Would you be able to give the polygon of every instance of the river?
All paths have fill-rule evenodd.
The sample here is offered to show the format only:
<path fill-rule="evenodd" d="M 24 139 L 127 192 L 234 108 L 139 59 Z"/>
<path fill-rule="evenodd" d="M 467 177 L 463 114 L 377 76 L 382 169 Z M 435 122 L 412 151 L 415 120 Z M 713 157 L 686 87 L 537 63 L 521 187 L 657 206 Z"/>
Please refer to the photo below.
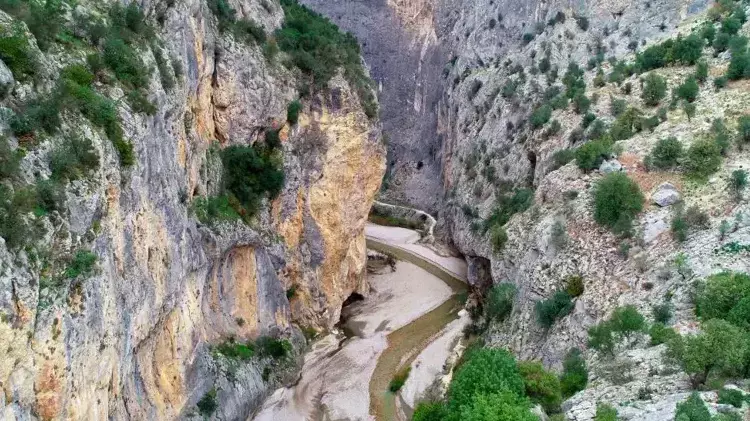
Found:
<path fill-rule="evenodd" d="M 364 300 L 351 304 L 344 309 L 346 324 L 342 332 L 330 334 L 316 341 L 305 358 L 300 379 L 295 385 L 277 390 L 268 398 L 254 420 L 259 421 L 333 420 L 368 420 L 387 421 L 405 419 L 415 401 L 442 371 L 443 366 L 469 318 L 462 311 L 461 298 L 465 289 L 466 263 L 460 258 L 440 256 L 431 249 L 416 243 L 420 236 L 412 230 L 368 224 L 366 229 L 368 248 L 389 253 L 398 258 L 394 271 L 386 270 L 377 275 L 367 274 L 372 291 Z M 412 366 L 410 377 L 398 395 L 387 392 L 388 386 L 395 373 L 406 366 Z"/>

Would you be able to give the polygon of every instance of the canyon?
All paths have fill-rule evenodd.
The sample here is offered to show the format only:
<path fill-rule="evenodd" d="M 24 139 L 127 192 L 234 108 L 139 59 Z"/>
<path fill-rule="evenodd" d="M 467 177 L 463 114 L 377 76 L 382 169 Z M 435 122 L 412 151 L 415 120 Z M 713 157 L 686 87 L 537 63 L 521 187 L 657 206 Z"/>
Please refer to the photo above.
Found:
<path fill-rule="evenodd" d="M 749 273 L 750 209 L 741 179 L 750 165 L 747 149 L 750 94 L 740 58 L 747 56 L 747 3 L 733 0 L 467 0 L 262 0 L 16 1 L 0 1 L 0 349 L 0 416 L 4 419 L 213 419 L 218 420 L 409 419 L 420 403 L 435 403 L 452 411 L 452 380 L 473 349 L 508 350 L 518 363 L 537 362 L 556 379 L 565 375 L 570 355 L 581 355 L 588 382 L 551 409 L 529 396 L 519 398 L 537 420 L 591 421 L 606 403 L 624 420 L 673 420 L 687 397 L 698 396 L 712 416 L 750 417 L 748 403 L 730 408 L 721 397 L 725 387 L 748 396 L 748 381 L 736 372 L 704 379 L 699 389 L 668 343 L 656 343 L 646 327 L 605 353 L 591 337 L 626 306 L 642 316 L 644 326 L 662 325 L 682 339 L 700 335 L 706 322 L 696 303 L 706 281 L 726 271 Z M 602 223 L 599 185 L 612 176 L 629 180 L 640 199 L 627 220 Z M 668 140 L 681 155 L 662 167 L 658 151 Z M 665 84 L 657 99 L 649 90 L 653 79 Z M 656 320 L 659 306 L 669 307 L 667 320 Z M 407 370 L 399 391 L 386 391 Z M 694 58 L 684 51 L 701 40 Z M 504 298 L 502 313 L 492 307 Z M 695 151 L 705 141 L 710 152 Z"/>

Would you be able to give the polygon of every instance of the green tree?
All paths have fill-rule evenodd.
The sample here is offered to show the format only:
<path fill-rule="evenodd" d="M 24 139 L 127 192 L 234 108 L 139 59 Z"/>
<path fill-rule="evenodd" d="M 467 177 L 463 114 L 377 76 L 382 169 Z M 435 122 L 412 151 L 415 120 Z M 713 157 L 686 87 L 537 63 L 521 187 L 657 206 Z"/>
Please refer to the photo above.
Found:
<path fill-rule="evenodd" d="M 420 402 L 417 406 L 412 417 L 412 421 L 442 421 L 448 416 L 448 412 L 444 403 L 440 402 Z"/>
<path fill-rule="evenodd" d="M 536 109 L 532 114 L 530 120 L 531 127 L 534 129 L 540 128 L 550 120 L 552 111 L 550 105 L 545 104 Z"/>
<path fill-rule="evenodd" d="M 651 164 L 658 169 L 668 169 L 676 167 L 679 163 L 680 158 L 684 155 L 682 144 L 677 138 L 672 136 L 673 137 L 664 138 L 660 139 L 652 150 L 650 155 L 651 159 Z"/>
<path fill-rule="evenodd" d="M 591 100 L 582 92 L 578 92 L 573 99 L 574 110 L 578 114 L 583 114 L 587 113 L 590 108 L 591 104 Z"/>
<path fill-rule="evenodd" d="M 718 319 L 713 319 L 703 323 L 701 334 L 678 337 L 669 342 L 669 354 L 679 362 L 685 372 L 690 376 L 693 387 L 697 387 L 704 384 L 710 374 L 714 372 L 724 375 L 737 375 L 744 369 L 747 347 L 747 342 L 739 328 L 724 320 Z"/>
<path fill-rule="evenodd" d="M 575 154 L 576 163 L 579 168 L 585 171 L 589 171 L 598 168 L 604 160 L 610 157 L 612 153 L 612 140 L 606 137 L 604 137 L 588 142 L 576 149 Z"/>
<path fill-rule="evenodd" d="M 683 99 L 688 102 L 692 103 L 697 99 L 699 91 L 699 86 L 694 76 L 689 76 L 677 89 L 676 93 L 677 97 Z"/>
<path fill-rule="evenodd" d="M 629 222 L 642 210 L 644 198 L 638 185 L 623 173 L 611 173 L 596 182 L 594 189 L 594 218 L 599 224 L 614 228 L 624 220 Z"/>
<path fill-rule="evenodd" d="M 695 79 L 702 84 L 708 79 L 709 71 L 709 67 L 707 61 L 702 59 L 698 62 L 696 66 Z"/>
<path fill-rule="evenodd" d="M 748 172 L 745 170 L 739 169 L 732 172 L 729 182 L 729 189 L 734 195 L 737 201 L 740 201 L 742 197 L 742 193 L 748 185 Z"/>
<path fill-rule="evenodd" d="M 470 351 L 465 355 L 466 360 L 457 370 L 450 384 L 448 392 L 448 406 L 450 411 L 455 413 L 462 406 L 471 404 L 475 396 L 482 394 L 493 394 L 508 391 L 517 396 L 522 396 L 525 389 L 524 382 L 518 370 L 514 357 L 506 350 L 490 348 L 482 348 Z"/>
<path fill-rule="evenodd" d="M 614 355 L 614 351 L 616 344 L 611 325 L 608 321 L 603 321 L 598 324 L 593 326 L 588 329 L 588 346 L 592 349 L 607 354 Z"/>
<path fill-rule="evenodd" d="M 708 320 L 716 318 L 726 319 L 732 309 L 744 298 L 750 296 L 750 275 L 743 273 L 726 271 L 709 276 L 696 294 L 695 301 L 697 315 L 704 320 Z"/>
<path fill-rule="evenodd" d="M 750 142 L 750 115 L 742 115 L 738 120 L 738 142 L 740 146 Z"/>
<path fill-rule="evenodd" d="M 462 421 L 538 421 L 538 417 L 532 414 L 529 408 L 527 401 L 509 391 L 506 390 L 495 393 L 481 393 L 477 395 L 467 404 L 460 408 L 460 415 L 458 419 Z"/>
<path fill-rule="evenodd" d="M 721 164 L 721 150 L 716 143 L 707 139 L 700 139 L 692 143 L 687 152 L 684 164 L 685 169 L 694 176 L 700 178 L 704 178 L 716 172 L 719 168 Z"/>
<path fill-rule="evenodd" d="M 642 332 L 645 328 L 646 325 L 644 316 L 632 305 L 627 305 L 622 307 L 618 307 L 614 312 L 610 318 L 610 321 L 613 331 L 622 337 L 629 338 L 635 333 Z"/>
<path fill-rule="evenodd" d="M 745 51 L 733 53 L 729 65 L 727 69 L 726 76 L 729 80 L 738 80 L 750 76 L 750 55 Z"/>
<path fill-rule="evenodd" d="M 533 402 L 541 405 L 548 414 L 559 412 L 562 401 L 560 382 L 557 376 L 553 373 L 545 370 L 540 362 L 532 361 L 524 361 L 518 363 L 519 371 L 524 380 L 526 396 Z"/>
<path fill-rule="evenodd" d="M 506 230 L 500 225 L 494 225 L 490 230 L 490 239 L 493 250 L 497 254 L 501 253 L 507 243 L 508 237 Z"/>
<path fill-rule="evenodd" d="M 586 387 L 588 380 L 588 372 L 585 361 L 582 356 L 581 351 L 577 348 L 572 348 L 567 354 L 563 362 L 563 372 L 560 379 L 561 389 L 563 397 L 567 398 L 582 390 Z"/>
<path fill-rule="evenodd" d="M 513 284 L 503 283 L 504 284 L 495 285 L 491 288 L 486 300 L 486 310 L 488 318 L 500 321 L 505 320 L 510 314 L 513 307 L 513 303 L 516 293 L 516 288 Z"/>
<path fill-rule="evenodd" d="M 650 72 L 644 79 L 643 91 L 641 96 L 645 104 L 649 106 L 657 106 L 666 95 L 667 89 L 667 83 L 664 78 L 653 72 Z"/>

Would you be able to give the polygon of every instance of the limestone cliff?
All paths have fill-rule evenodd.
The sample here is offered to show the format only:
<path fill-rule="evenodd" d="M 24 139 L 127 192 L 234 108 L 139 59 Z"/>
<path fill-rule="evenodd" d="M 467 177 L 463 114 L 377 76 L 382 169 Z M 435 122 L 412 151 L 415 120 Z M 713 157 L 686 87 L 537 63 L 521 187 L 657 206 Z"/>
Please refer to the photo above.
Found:
<path fill-rule="evenodd" d="M 327 87 L 303 99 L 298 124 L 286 124 L 287 104 L 299 97 L 300 72 L 283 66 L 284 53 L 271 57 L 261 43 L 241 42 L 238 35 L 223 33 L 206 0 L 144 1 L 137 4 L 156 33 L 137 49 L 150 72 L 146 98 L 155 106 L 153 112 L 140 112 L 125 100 L 121 84 L 95 82 L 95 90 L 119 101 L 117 108 L 125 138 L 133 145 L 133 165 L 122 167 L 115 148 L 104 132 L 78 113 L 64 112 L 58 133 L 36 137 L 32 143 L 9 134 L 10 147 L 26 150 L 20 164 L 22 183 L 50 177 L 49 154 L 72 133 L 91 140 L 101 164 L 91 176 L 67 183 L 62 204 L 54 211 L 33 217 L 44 229 L 43 238 L 31 239 L 19 250 L 0 242 L 0 386 L 0 417 L 6 419 L 169 419 L 190 417 L 198 400 L 214 387 L 219 405 L 214 416 L 223 419 L 245 419 L 270 389 L 294 375 L 294 360 L 282 368 L 270 358 L 255 358 L 248 363 L 228 367 L 212 355 L 211 346 L 231 338 L 242 341 L 268 335 L 290 339 L 297 349 L 305 343 L 296 324 L 309 328 L 328 328 L 337 322 L 342 302 L 353 292 L 366 293 L 364 222 L 386 167 L 379 126 L 365 115 L 356 92 L 342 75 L 333 76 Z M 280 128 L 285 184 L 279 196 L 263 206 L 249 226 L 241 221 L 202 225 L 194 215 L 192 202 L 216 193 L 222 178 L 212 155 L 217 148 L 258 143 L 268 128 Z M 63 2 L 64 19 L 70 43 L 55 42 L 42 51 L 20 21 L 0 12 L 4 36 L 13 28 L 25 32 L 38 63 L 38 78 L 13 80 L 4 65 L 3 130 L 25 102 L 50 95 L 62 66 L 83 62 L 92 49 L 81 45 L 74 22 L 81 16 L 106 18 L 110 2 Z M 281 26 L 285 15 L 277 1 L 227 1 L 239 17 L 257 22 L 268 35 Z M 64 271 L 77 250 L 92 250 L 97 262 L 89 275 Z M 166 55 L 172 62 L 174 86 L 170 87 L 158 77 Z"/>

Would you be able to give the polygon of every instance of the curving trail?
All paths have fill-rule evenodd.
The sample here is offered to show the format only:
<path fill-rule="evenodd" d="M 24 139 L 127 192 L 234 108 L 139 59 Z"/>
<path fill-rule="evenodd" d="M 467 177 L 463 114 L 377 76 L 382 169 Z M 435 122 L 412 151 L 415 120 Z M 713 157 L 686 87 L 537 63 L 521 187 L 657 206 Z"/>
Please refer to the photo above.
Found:
<path fill-rule="evenodd" d="M 389 253 L 398 258 L 395 271 L 376 275 L 369 275 L 372 292 L 365 300 L 353 304 L 345 309 L 347 321 L 344 331 L 353 333 L 352 337 L 345 337 L 342 333 L 329 335 L 317 341 L 306 357 L 298 383 L 291 387 L 276 390 L 266 401 L 254 419 L 259 421 L 332 420 L 398 420 L 394 395 L 386 392 L 389 383 L 396 371 L 416 360 L 420 361 L 403 390 L 410 396 L 399 404 L 401 408 L 413 405 L 413 400 L 442 368 L 452 342 L 451 338 L 459 336 L 463 325 L 457 315 L 461 305 L 457 292 L 465 290 L 466 264 L 462 259 L 442 257 L 427 247 L 414 243 L 420 238 L 417 232 L 405 229 L 368 224 L 366 230 L 368 248 Z"/>

